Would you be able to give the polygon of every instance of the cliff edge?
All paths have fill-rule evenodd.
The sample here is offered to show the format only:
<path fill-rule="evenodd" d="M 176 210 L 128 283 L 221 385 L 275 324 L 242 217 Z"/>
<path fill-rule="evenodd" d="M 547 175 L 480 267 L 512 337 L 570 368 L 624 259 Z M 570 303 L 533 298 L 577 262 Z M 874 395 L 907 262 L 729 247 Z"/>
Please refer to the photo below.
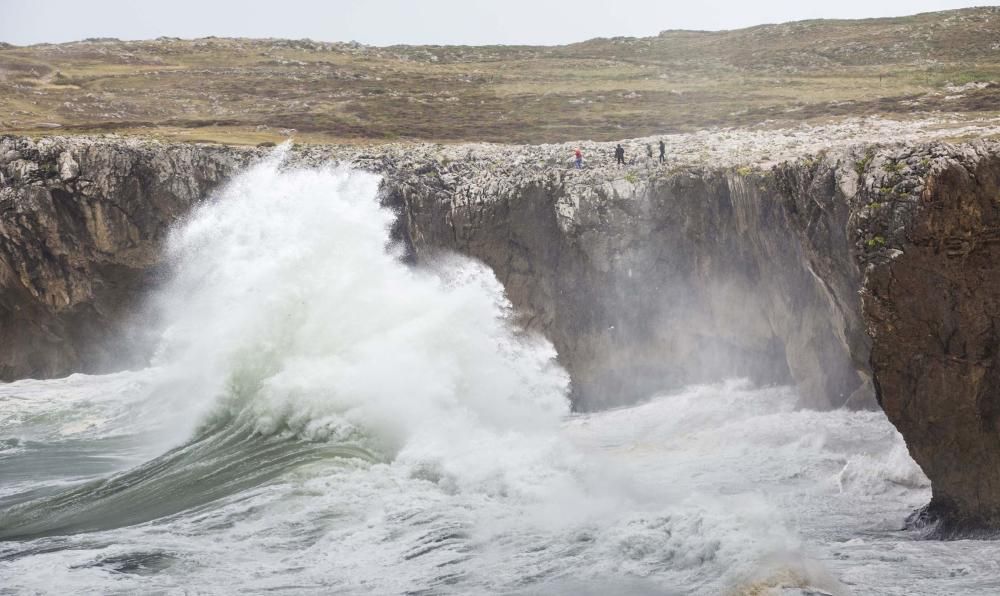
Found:
<path fill-rule="evenodd" d="M 994 458 L 1000 457 L 995 326 L 1000 295 L 996 280 L 1000 144 L 987 142 L 954 145 L 928 140 L 876 146 L 849 134 L 824 149 L 805 132 L 762 143 L 742 165 L 730 158 L 704 159 L 703 152 L 731 155 L 723 137 L 671 137 L 668 166 L 646 156 L 647 139 L 625 143 L 631 163 L 622 168 L 610 164 L 610 146 L 586 143 L 587 168 L 576 170 L 569 162 L 572 146 L 390 145 L 379 147 L 312 146 L 293 149 L 288 162 L 312 166 L 340 162 L 383 174 L 381 202 L 400 213 L 394 233 L 415 263 L 427 263 L 452 251 L 472 256 L 490 265 L 507 290 L 521 324 L 550 338 L 572 378 L 574 406 L 583 410 L 617 405 L 686 384 L 737 375 L 765 384 L 796 384 L 804 407 L 882 407 L 906 439 L 912 454 L 934 483 L 934 500 L 918 521 L 935 521 L 935 535 L 947 537 L 1000 528 L 1000 480 Z M 268 150 L 109 138 L 48 138 L 40 141 L 3 136 L 0 149 L 0 379 L 96 372 L 141 363 L 144 355 L 118 328 L 137 311 L 161 268 L 159 248 L 171 224 L 218 185 Z M 747 132 L 736 140 L 750 147 L 761 137 Z"/>

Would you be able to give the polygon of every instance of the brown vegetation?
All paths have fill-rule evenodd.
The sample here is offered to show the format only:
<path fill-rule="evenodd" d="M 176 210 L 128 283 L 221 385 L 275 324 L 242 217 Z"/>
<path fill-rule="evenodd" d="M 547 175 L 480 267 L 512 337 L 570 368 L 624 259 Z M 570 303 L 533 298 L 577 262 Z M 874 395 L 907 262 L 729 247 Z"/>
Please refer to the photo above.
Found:
<path fill-rule="evenodd" d="M 245 144 L 278 140 L 294 132 L 300 141 L 479 140 L 502 142 L 548 142 L 581 139 L 607 140 L 727 126 L 776 125 L 869 114 L 901 118 L 936 112 L 995 116 L 1000 108 L 1000 30 L 1000 7 L 987 7 L 897 18 L 856 21 L 809 21 L 724 32 L 666 31 L 655 37 L 599 39 L 558 47 L 496 46 L 403 46 L 380 48 L 347 43 L 209 38 L 188 40 L 162 38 L 150 41 L 91 40 L 57 45 L 0 46 L 0 131 L 26 133 L 115 131 L 190 140 L 213 140 Z"/>

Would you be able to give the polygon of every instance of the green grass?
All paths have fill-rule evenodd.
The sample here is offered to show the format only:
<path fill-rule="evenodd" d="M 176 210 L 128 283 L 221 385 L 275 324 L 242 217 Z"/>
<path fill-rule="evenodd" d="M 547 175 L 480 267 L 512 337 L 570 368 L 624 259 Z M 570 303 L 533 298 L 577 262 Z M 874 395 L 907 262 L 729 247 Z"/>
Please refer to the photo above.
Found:
<path fill-rule="evenodd" d="M 866 244 L 869 249 L 874 249 L 881 248 L 885 247 L 886 243 L 885 238 L 880 235 L 876 235 L 868 240 Z"/>
<path fill-rule="evenodd" d="M 874 153 L 870 150 L 869 150 L 864 157 L 859 160 L 855 163 L 855 171 L 859 176 L 863 174 L 874 157 Z"/>

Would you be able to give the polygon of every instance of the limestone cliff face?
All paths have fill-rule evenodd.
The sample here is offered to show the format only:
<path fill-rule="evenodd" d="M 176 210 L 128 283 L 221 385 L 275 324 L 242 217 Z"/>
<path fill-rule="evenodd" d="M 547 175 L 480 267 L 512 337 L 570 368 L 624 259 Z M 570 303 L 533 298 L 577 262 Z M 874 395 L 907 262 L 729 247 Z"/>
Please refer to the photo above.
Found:
<path fill-rule="evenodd" d="M 121 339 L 117 327 L 138 303 L 142 294 L 153 282 L 161 242 L 171 224 L 217 184 L 232 174 L 245 160 L 241 154 L 222 148 L 116 141 L 27 140 L 7 137 L 0 139 L 0 379 L 59 376 L 78 371 L 94 372 L 136 363 L 127 359 L 128 350 L 118 349 Z"/>
<path fill-rule="evenodd" d="M 291 161 L 308 166 L 341 161 L 384 175 L 382 201 L 400 213 L 394 233 L 418 264 L 454 251 L 486 261 L 502 281 L 522 323 L 552 340 L 572 377 L 575 406 L 585 409 L 623 403 L 689 383 L 742 375 L 763 383 L 796 383 L 804 405 L 814 407 L 873 407 L 877 398 L 934 484 L 934 500 L 920 520 L 936 519 L 938 536 L 1000 528 L 1000 402 L 996 326 L 1000 310 L 997 240 L 1000 228 L 1000 144 L 957 145 L 934 144 L 880 147 L 846 147 L 765 168 L 661 166 L 643 158 L 621 169 L 595 162 L 582 171 L 568 168 L 566 147 L 449 146 L 313 147 L 294 150 Z M 161 144 L 148 141 L 2 138 L 0 152 L 0 379 L 101 370 L 115 354 L 116 328 L 155 281 L 161 244 L 172 222 L 242 166 L 261 156 L 264 150 Z M 587 156 L 606 148 L 587 146 Z"/>
<path fill-rule="evenodd" d="M 914 212 L 903 232 L 885 234 L 889 257 L 874 260 L 868 267 L 863 295 L 869 333 L 874 340 L 871 361 L 881 407 L 907 440 L 912 455 L 933 482 L 933 502 L 913 520 L 919 525 L 933 522 L 932 535 L 950 537 L 1000 532 L 1000 289 L 1000 147 L 983 144 L 935 151 L 930 156 L 930 173 L 909 209 Z"/>
<path fill-rule="evenodd" d="M 474 180 L 481 174 L 388 178 L 389 201 L 401 207 L 407 218 L 406 237 L 420 260 L 443 248 L 480 258 L 495 270 L 527 327 L 541 331 L 554 342 L 572 377 L 577 407 L 590 408 L 626 403 L 664 389 L 736 375 L 746 375 L 762 383 L 798 383 L 805 405 L 826 408 L 852 403 L 874 405 L 866 373 L 867 347 L 860 318 L 859 275 L 846 235 L 848 209 L 837 185 L 796 180 L 797 167 L 790 167 L 782 174 L 794 188 L 779 196 L 774 175 L 695 170 L 668 173 L 654 168 L 631 177 L 611 170 L 496 177 L 492 184 Z M 842 292 L 834 292 L 816 271 L 825 271 Z"/>

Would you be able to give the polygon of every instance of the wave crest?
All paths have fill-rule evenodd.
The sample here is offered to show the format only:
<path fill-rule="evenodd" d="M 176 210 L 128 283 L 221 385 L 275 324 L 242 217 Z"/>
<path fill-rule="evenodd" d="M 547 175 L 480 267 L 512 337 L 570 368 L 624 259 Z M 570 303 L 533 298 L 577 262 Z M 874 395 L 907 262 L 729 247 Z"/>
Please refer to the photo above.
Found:
<path fill-rule="evenodd" d="M 159 313 L 168 323 L 157 358 L 190 386 L 182 407 L 209 426 L 238 416 L 263 435 L 287 433 L 315 441 L 367 435 L 376 447 L 394 455 L 414 441 L 438 443 L 440 435 L 448 437 L 447 451 L 454 452 L 481 440 L 482 433 L 554 433 L 568 410 L 568 375 L 556 364 L 554 348 L 545 339 L 520 333 L 512 324 L 511 307 L 491 270 L 479 263 L 453 255 L 433 268 L 414 269 L 402 263 L 388 233 L 395 216 L 377 204 L 378 176 L 341 169 L 282 169 L 279 156 L 248 170 L 195 212 L 170 237 L 168 252 L 175 274 L 156 299 Z"/>

